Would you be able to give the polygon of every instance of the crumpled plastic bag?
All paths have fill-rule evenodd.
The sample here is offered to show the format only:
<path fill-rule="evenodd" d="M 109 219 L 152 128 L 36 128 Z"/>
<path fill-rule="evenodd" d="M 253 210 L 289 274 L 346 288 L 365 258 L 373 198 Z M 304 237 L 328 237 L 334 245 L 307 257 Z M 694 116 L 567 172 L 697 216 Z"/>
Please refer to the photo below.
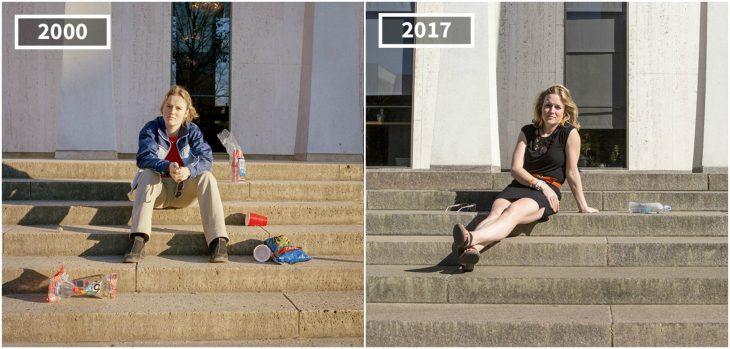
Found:
<path fill-rule="evenodd" d="M 273 252 L 272 260 L 277 263 L 286 263 L 291 264 L 308 261 L 312 259 L 312 257 L 308 256 L 305 251 L 298 247 L 293 246 L 289 238 L 283 235 L 274 237 L 264 240 L 265 245 Z"/>
<path fill-rule="evenodd" d="M 47 297 L 47 301 L 51 303 L 72 297 L 85 296 L 90 296 L 100 298 L 113 298 L 116 292 L 118 275 L 116 273 L 106 274 L 99 274 L 77 279 L 71 280 L 65 269 L 65 267 L 62 263 L 60 270 L 49 279 L 49 284 Z"/>

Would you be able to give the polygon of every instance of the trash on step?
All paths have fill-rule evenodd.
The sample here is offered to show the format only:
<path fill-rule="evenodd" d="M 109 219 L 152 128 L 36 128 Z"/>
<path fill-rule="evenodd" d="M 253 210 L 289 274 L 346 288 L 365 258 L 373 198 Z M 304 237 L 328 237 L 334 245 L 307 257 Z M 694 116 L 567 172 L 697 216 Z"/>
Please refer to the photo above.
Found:
<path fill-rule="evenodd" d="M 266 216 L 255 213 L 249 211 L 245 218 L 244 224 L 247 226 L 266 226 L 268 223 L 268 219 Z"/>
<path fill-rule="evenodd" d="M 451 205 L 446 207 L 445 212 L 452 211 L 454 210 L 452 209 L 456 209 L 456 212 L 460 212 L 463 211 L 468 212 L 472 212 L 476 211 L 476 203 L 470 203 L 472 204 L 464 203 L 459 203 L 461 204 L 457 204 Z"/>
<path fill-rule="evenodd" d="M 629 202 L 629 213 L 642 213 L 646 214 L 663 213 L 668 213 L 672 210 L 671 206 L 664 205 L 658 202 L 651 203 L 647 203 Z"/>
<path fill-rule="evenodd" d="M 272 256 L 273 255 L 271 250 L 268 246 L 264 244 L 257 245 L 253 252 L 254 259 L 259 262 L 264 263 L 270 260 Z"/>
<path fill-rule="evenodd" d="M 289 239 L 283 235 L 274 237 L 269 238 L 264 241 L 267 247 L 272 251 L 273 255 L 272 260 L 277 263 L 284 263 L 293 264 L 299 262 L 309 261 L 313 258 L 309 256 L 299 247 L 294 247 Z"/>
<path fill-rule="evenodd" d="M 241 146 L 239 145 L 234 136 L 226 128 L 222 132 L 217 134 L 217 136 L 229 155 L 231 166 L 231 180 L 234 182 L 238 182 L 246 176 L 246 165 L 245 160 Z"/>
<path fill-rule="evenodd" d="M 59 272 L 55 274 L 49 279 L 48 294 L 47 302 L 58 302 L 62 299 L 65 299 L 74 296 L 91 296 L 99 298 L 112 298 L 116 292 L 117 282 L 117 273 L 105 274 L 99 274 L 73 280 L 69 281 L 69 276 L 66 272 L 65 267 L 63 263 Z"/>

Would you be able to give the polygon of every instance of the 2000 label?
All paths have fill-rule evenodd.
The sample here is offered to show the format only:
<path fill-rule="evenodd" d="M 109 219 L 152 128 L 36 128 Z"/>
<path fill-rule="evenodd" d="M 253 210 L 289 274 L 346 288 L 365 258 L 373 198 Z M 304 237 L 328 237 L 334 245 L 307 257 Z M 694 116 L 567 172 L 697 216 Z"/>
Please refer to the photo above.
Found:
<path fill-rule="evenodd" d="M 15 15 L 15 48 L 20 50 L 27 49 L 38 50 L 57 49 L 110 49 L 111 33 L 111 15 Z"/>

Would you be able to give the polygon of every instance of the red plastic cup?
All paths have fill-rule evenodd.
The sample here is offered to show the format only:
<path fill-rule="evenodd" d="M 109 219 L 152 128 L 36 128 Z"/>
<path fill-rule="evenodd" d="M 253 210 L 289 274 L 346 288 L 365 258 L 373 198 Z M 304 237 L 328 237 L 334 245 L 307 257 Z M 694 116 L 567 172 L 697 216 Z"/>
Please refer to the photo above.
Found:
<path fill-rule="evenodd" d="M 245 218 L 245 222 L 244 222 L 246 226 L 266 226 L 268 223 L 268 218 L 265 216 L 255 213 L 249 211 Z"/>

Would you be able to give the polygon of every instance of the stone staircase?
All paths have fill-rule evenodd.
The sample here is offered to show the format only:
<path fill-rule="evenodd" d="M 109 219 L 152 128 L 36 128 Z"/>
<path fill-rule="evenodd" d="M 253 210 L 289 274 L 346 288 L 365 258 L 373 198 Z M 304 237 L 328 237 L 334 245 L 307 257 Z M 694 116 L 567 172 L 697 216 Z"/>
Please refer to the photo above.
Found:
<path fill-rule="evenodd" d="M 728 346 L 727 286 L 728 180 L 726 174 L 638 173 L 626 171 L 585 171 L 582 176 L 587 202 L 602 211 L 596 214 L 579 214 L 569 187 L 565 184 L 560 213 L 545 223 L 518 226 L 509 238 L 487 248 L 472 273 L 462 273 L 455 255 L 451 254 L 452 232 L 456 223 L 462 223 L 472 230 L 486 215 L 495 196 L 512 180 L 509 174 L 472 171 L 432 171 L 367 169 L 367 255 L 366 346 Z M 627 214 L 628 201 L 659 202 L 673 206 L 673 212 L 665 215 Z M 477 212 L 444 212 L 446 207 L 456 203 L 477 203 Z"/>
<path fill-rule="evenodd" d="M 230 183 L 227 162 L 215 161 L 213 168 L 223 200 L 229 237 L 229 264 L 211 264 L 203 235 L 198 207 L 173 210 L 155 210 L 152 236 L 145 249 L 146 257 L 137 264 L 120 263 L 127 246 L 132 204 L 125 197 L 136 168 L 133 161 L 3 160 L 3 345 L 185 346 L 363 346 L 363 178 L 361 164 L 249 161 L 247 182 Z M 57 272 L 62 262 L 72 278 L 113 272 L 118 274 L 118 293 L 113 299 L 73 298 L 57 304 L 46 304 L 47 278 Z M 284 234 L 313 257 L 312 261 L 290 265 L 256 262 L 252 256 L 253 248 L 267 237 Z M 269 227 L 243 227 L 244 214 L 250 210 L 269 217 Z"/>

